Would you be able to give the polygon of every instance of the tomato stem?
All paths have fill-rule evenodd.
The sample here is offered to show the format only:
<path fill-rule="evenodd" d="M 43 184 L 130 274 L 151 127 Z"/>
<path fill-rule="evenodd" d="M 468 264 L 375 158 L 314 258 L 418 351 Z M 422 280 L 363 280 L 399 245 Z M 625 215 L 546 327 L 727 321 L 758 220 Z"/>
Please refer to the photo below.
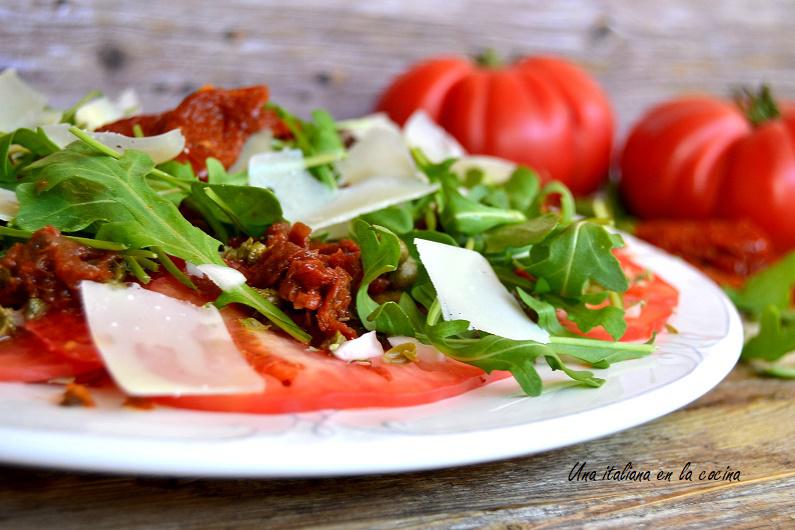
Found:
<path fill-rule="evenodd" d="M 743 88 L 738 91 L 735 97 L 737 104 L 751 124 L 756 127 L 765 122 L 779 118 L 781 114 L 773 96 L 769 85 L 763 84 L 756 93 L 748 88 Z"/>
<path fill-rule="evenodd" d="M 477 64 L 482 67 L 487 68 L 499 68 L 505 65 L 503 60 L 493 48 L 486 48 L 479 54 L 475 58 Z"/>

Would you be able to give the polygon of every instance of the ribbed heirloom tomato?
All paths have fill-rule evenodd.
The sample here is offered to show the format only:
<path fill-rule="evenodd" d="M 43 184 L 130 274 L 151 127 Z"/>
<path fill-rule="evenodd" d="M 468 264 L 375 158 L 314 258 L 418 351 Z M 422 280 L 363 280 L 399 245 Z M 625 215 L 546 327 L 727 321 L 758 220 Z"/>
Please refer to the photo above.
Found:
<path fill-rule="evenodd" d="M 643 218 L 680 218 L 703 219 L 717 216 L 734 219 L 748 219 L 766 231 L 781 252 L 795 247 L 795 215 L 792 210 L 795 203 L 795 108 L 788 106 L 778 107 L 767 89 L 763 88 L 758 95 L 748 95 L 737 104 L 706 96 L 681 98 L 663 103 L 651 109 L 631 131 L 621 157 L 621 191 L 633 213 Z"/>
<path fill-rule="evenodd" d="M 595 190 L 605 179 L 609 165 L 614 126 L 610 104 L 600 87 L 581 69 L 562 59 L 549 57 L 528 57 L 505 67 L 489 56 L 478 64 L 461 57 L 444 57 L 431 59 L 416 65 L 393 81 L 381 98 L 376 109 L 385 112 L 395 121 L 401 124 L 416 110 L 421 109 L 456 138 L 470 153 L 491 155 L 508 159 L 531 167 L 539 172 L 544 180 L 561 180 L 576 194 L 586 194 Z"/>

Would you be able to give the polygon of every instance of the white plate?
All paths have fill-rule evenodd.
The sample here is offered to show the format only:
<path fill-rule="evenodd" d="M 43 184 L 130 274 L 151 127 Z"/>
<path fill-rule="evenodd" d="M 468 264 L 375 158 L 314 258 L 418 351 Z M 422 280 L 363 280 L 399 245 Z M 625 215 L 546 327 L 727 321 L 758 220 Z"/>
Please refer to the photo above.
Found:
<path fill-rule="evenodd" d="M 635 258 L 680 289 L 680 305 L 671 323 L 680 333 L 660 335 L 658 351 L 647 358 L 620 363 L 597 373 L 608 380 L 599 390 L 570 386 L 560 374 L 542 370 L 546 391 L 538 398 L 523 397 L 513 379 L 500 381 L 451 399 L 415 407 L 275 415 L 224 414 L 173 410 L 137 411 L 120 407 L 121 396 L 109 393 L 99 395 L 99 407 L 94 409 L 62 408 L 55 405 L 60 389 L 45 385 L 0 384 L 0 462 L 73 469 L 142 474 L 233 477 L 302 477 L 411 471 L 475 463 L 540 452 L 600 437 L 658 418 L 695 400 L 720 382 L 736 364 L 742 343 L 742 329 L 738 314 L 719 288 L 691 266 L 633 239 L 630 247 Z"/>

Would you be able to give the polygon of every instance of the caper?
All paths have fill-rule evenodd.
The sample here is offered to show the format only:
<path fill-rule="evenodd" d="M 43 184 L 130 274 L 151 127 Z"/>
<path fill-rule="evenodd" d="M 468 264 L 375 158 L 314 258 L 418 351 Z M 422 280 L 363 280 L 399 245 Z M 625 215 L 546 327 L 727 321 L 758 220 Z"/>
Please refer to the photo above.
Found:
<path fill-rule="evenodd" d="M 410 256 L 404 261 L 403 261 L 395 271 L 391 273 L 389 278 L 392 285 L 393 286 L 398 289 L 406 289 L 414 283 L 417 277 L 418 272 L 418 268 L 416 260 Z"/>
<path fill-rule="evenodd" d="M 399 264 L 404 263 L 410 256 L 408 248 L 404 241 L 401 239 L 399 239 L 400 254 L 399 257 Z"/>

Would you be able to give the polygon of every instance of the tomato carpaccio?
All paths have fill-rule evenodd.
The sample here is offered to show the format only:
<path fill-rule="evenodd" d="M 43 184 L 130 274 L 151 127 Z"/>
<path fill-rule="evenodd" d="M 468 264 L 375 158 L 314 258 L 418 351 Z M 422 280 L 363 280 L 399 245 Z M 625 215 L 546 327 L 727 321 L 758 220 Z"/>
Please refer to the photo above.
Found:
<path fill-rule="evenodd" d="M 313 349 L 275 332 L 249 329 L 240 322 L 248 313 L 233 307 L 227 307 L 221 311 L 235 343 L 250 363 L 266 381 L 266 391 L 256 394 L 221 396 L 164 397 L 154 400 L 162 405 L 210 411 L 254 413 L 282 413 L 332 408 L 336 409 L 407 406 L 431 402 L 460 394 L 489 382 L 509 376 L 508 372 L 497 372 L 487 375 L 480 369 L 454 360 L 421 358 L 417 363 L 389 364 L 377 359 L 370 363 L 349 363 L 330 356 L 327 352 Z M 102 366 L 99 354 L 91 343 L 87 327 L 81 314 L 61 310 L 28 322 L 12 339 L 0 343 L 0 381 L 36 382 L 94 372 Z M 643 302 L 639 318 L 628 318 L 629 329 L 622 340 L 644 340 L 662 328 L 675 307 L 678 297 L 676 290 L 657 277 L 651 276 L 625 256 L 620 256 L 621 261 L 632 281 L 624 299 L 628 307 Z M 203 304 L 209 300 L 209 296 L 186 288 L 171 277 L 164 275 L 149 282 L 147 288 L 196 304 Z M 602 330 L 595 330 L 587 336 L 610 339 Z"/>

